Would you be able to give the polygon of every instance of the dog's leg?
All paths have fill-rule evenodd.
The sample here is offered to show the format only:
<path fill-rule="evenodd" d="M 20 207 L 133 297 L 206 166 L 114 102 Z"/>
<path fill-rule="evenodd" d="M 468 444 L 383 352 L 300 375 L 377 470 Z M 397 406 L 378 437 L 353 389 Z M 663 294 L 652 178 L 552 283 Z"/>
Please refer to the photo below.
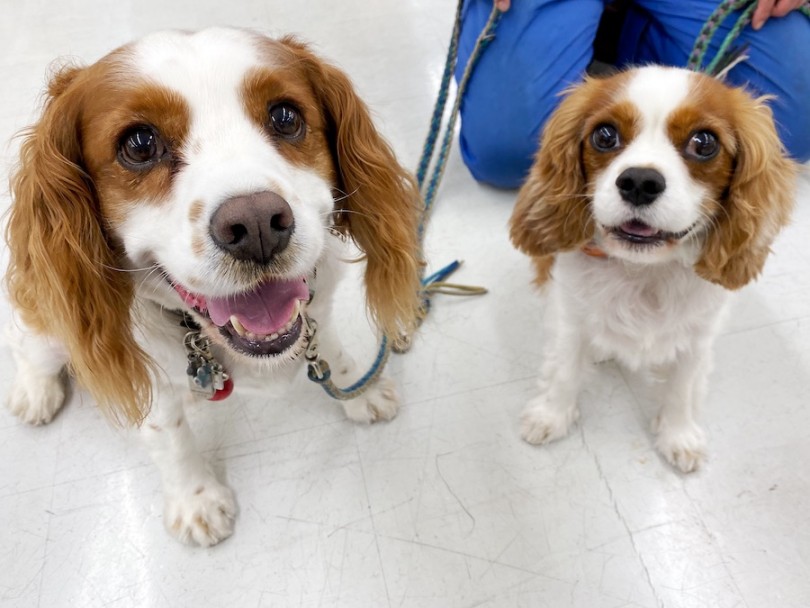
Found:
<path fill-rule="evenodd" d="M 522 416 L 521 435 L 528 442 L 534 444 L 546 443 L 565 436 L 574 422 L 579 419 L 579 411 L 576 402 L 585 367 L 588 363 L 584 339 L 577 323 L 570 320 L 561 318 L 553 323 L 555 327 L 553 342 L 546 352 L 539 382 L 540 394 L 529 403 Z M 560 308 L 559 313 L 564 314 Z"/>
<path fill-rule="evenodd" d="M 5 332 L 16 363 L 16 373 L 7 398 L 7 404 L 11 412 L 25 422 L 36 425 L 45 424 L 51 421 L 64 403 L 66 394 L 63 371 L 68 362 L 67 350 L 53 338 L 32 333 L 17 324 L 14 324 Z"/>
<path fill-rule="evenodd" d="M 341 402 L 347 417 L 353 421 L 367 424 L 382 420 L 389 420 L 395 417 L 399 408 L 399 401 L 394 382 L 383 375 L 360 396 L 354 399 Z M 356 381 L 365 370 L 360 370 L 351 356 L 343 350 L 339 337 L 330 322 L 319 327 L 319 335 L 321 351 L 324 359 L 329 362 L 333 380 L 340 388 L 344 388 Z"/>
<path fill-rule="evenodd" d="M 181 401 L 169 387 L 156 387 L 154 404 L 141 429 L 141 434 L 152 458 L 160 472 L 164 493 L 164 523 L 170 534 L 182 542 L 204 546 L 211 546 L 232 535 L 237 508 L 232 490 L 217 480 L 210 467 L 196 448 L 195 439 L 184 414 Z"/>
<path fill-rule="evenodd" d="M 692 472 L 700 466 L 705 457 L 706 440 L 703 432 L 696 422 L 696 417 L 705 394 L 707 381 L 711 368 L 711 351 L 709 346 L 695 348 L 688 354 L 680 355 L 677 360 L 666 369 L 663 392 L 665 401 L 653 423 L 653 432 L 657 434 L 656 447 L 667 461 L 684 473 Z"/>

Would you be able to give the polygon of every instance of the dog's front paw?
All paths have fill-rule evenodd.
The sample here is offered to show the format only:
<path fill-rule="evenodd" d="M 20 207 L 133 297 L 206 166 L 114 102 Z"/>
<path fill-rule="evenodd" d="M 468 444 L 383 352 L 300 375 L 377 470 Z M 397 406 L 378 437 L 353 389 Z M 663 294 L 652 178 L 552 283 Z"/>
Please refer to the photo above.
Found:
<path fill-rule="evenodd" d="M 670 464 L 684 473 L 689 473 L 698 469 L 705 459 L 706 447 L 706 440 L 702 429 L 693 423 L 675 426 L 664 421 L 658 416 L 653 423 L 653 432 L 657 434 L 656 448 Z"/>
<path fill-rule="evenodd" d="M 195 488 L 190 488 L 188 493 L 183 493 L 167 496 L 164 513 L 164 523 L 170 534 L 182 542 L 188 544 L 195 544 L 205 547 L 214 545 L 229 537 L 233 533 L 235 516 L 237 509 L 233 491 L 212 479 L 203 482 Z"/>
<path fill-rule="evenodd" d="M 63 404 L 65 399 L 65 389 L 62 377 L 58 375 L 35 375 L 20 368 L 8 396 L 7 405 L 11 412 L 25 422 L 34 425 L 41 425 L 50 422 Z"/>
<path fill-rule="evenodd" d="M 545 395 L 541 395 L 530 402 L 528 406 L 523 412 L 521 420 L 521 435 L 528 443 L 536 445 L 546 443 L 564 437 L 568 432 L 570 428 L 579 418 L 579 411 L 575 404 L 568 406 L 562 406 L 551 403 Z"/>
<path fill-rule="evenodd" d="M 357 398 L 342 402 L 347 417 L 356 422 L 368 424 L 381 420 L 392 420 L 396 415 L 399 408 L 399 401 L 394 382 L 386 377 L 381 378 L 363 394 Z"/>

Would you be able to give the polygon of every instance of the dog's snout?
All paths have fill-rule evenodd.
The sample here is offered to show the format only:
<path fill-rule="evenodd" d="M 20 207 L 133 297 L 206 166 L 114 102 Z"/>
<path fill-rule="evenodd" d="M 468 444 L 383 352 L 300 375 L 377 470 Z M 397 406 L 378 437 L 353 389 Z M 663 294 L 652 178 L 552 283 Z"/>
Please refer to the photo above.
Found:
<path fill-rule="evenodd" d="M 631 167 L 622 172 L 615 182 L 622 199 L 635 206 L 642 206 L 651 204 L 666 189 L 666 182 L 664 176 L 656 169 L 641 167 Z"/>
<path fill-rule="evenodd" d="M 294 229 L 294 218 L 291 208 L 286 200 L 274 192 L 265 191 L 247 195 L 232 197 L 223 202 L 214 213 L 210 222 L 210 234 L 216 245 L 238 260 L 253 261 L 262 265 L 267 264 L 287 247 Z"/>

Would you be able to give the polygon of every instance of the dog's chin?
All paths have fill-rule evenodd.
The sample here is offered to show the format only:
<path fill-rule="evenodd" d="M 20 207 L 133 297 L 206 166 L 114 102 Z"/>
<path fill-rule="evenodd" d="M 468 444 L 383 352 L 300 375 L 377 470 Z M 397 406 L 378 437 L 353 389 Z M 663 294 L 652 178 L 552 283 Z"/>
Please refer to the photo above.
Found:
<path fill-rule="evenodd" d="M 184 302 L 186 308 L 206 335 L 215 343 L 228 350 L 232 355 L 271 364 L 281 364 L 299 357 L 306 347 L 305 314 L 310 295 L 306 277 L 281 278 L 267 277 L 251 288 L 226 296 L 207 296 L 192 292 L 176 280 L 169 280 L 171 286 Z"/>

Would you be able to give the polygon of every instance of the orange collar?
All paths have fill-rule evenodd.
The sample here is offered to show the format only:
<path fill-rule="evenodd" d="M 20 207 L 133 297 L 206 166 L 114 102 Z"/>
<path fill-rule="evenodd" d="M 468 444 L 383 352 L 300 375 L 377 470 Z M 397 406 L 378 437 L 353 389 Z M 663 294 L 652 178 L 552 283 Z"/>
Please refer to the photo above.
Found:
<path fill-rule="evenodd" d="M 581 247 L 581 252 L 591 257 L 600 258 L 605 258 L 609 257 L 607 253 L 598 246 L 594 241 L 591 241 Z"/>

